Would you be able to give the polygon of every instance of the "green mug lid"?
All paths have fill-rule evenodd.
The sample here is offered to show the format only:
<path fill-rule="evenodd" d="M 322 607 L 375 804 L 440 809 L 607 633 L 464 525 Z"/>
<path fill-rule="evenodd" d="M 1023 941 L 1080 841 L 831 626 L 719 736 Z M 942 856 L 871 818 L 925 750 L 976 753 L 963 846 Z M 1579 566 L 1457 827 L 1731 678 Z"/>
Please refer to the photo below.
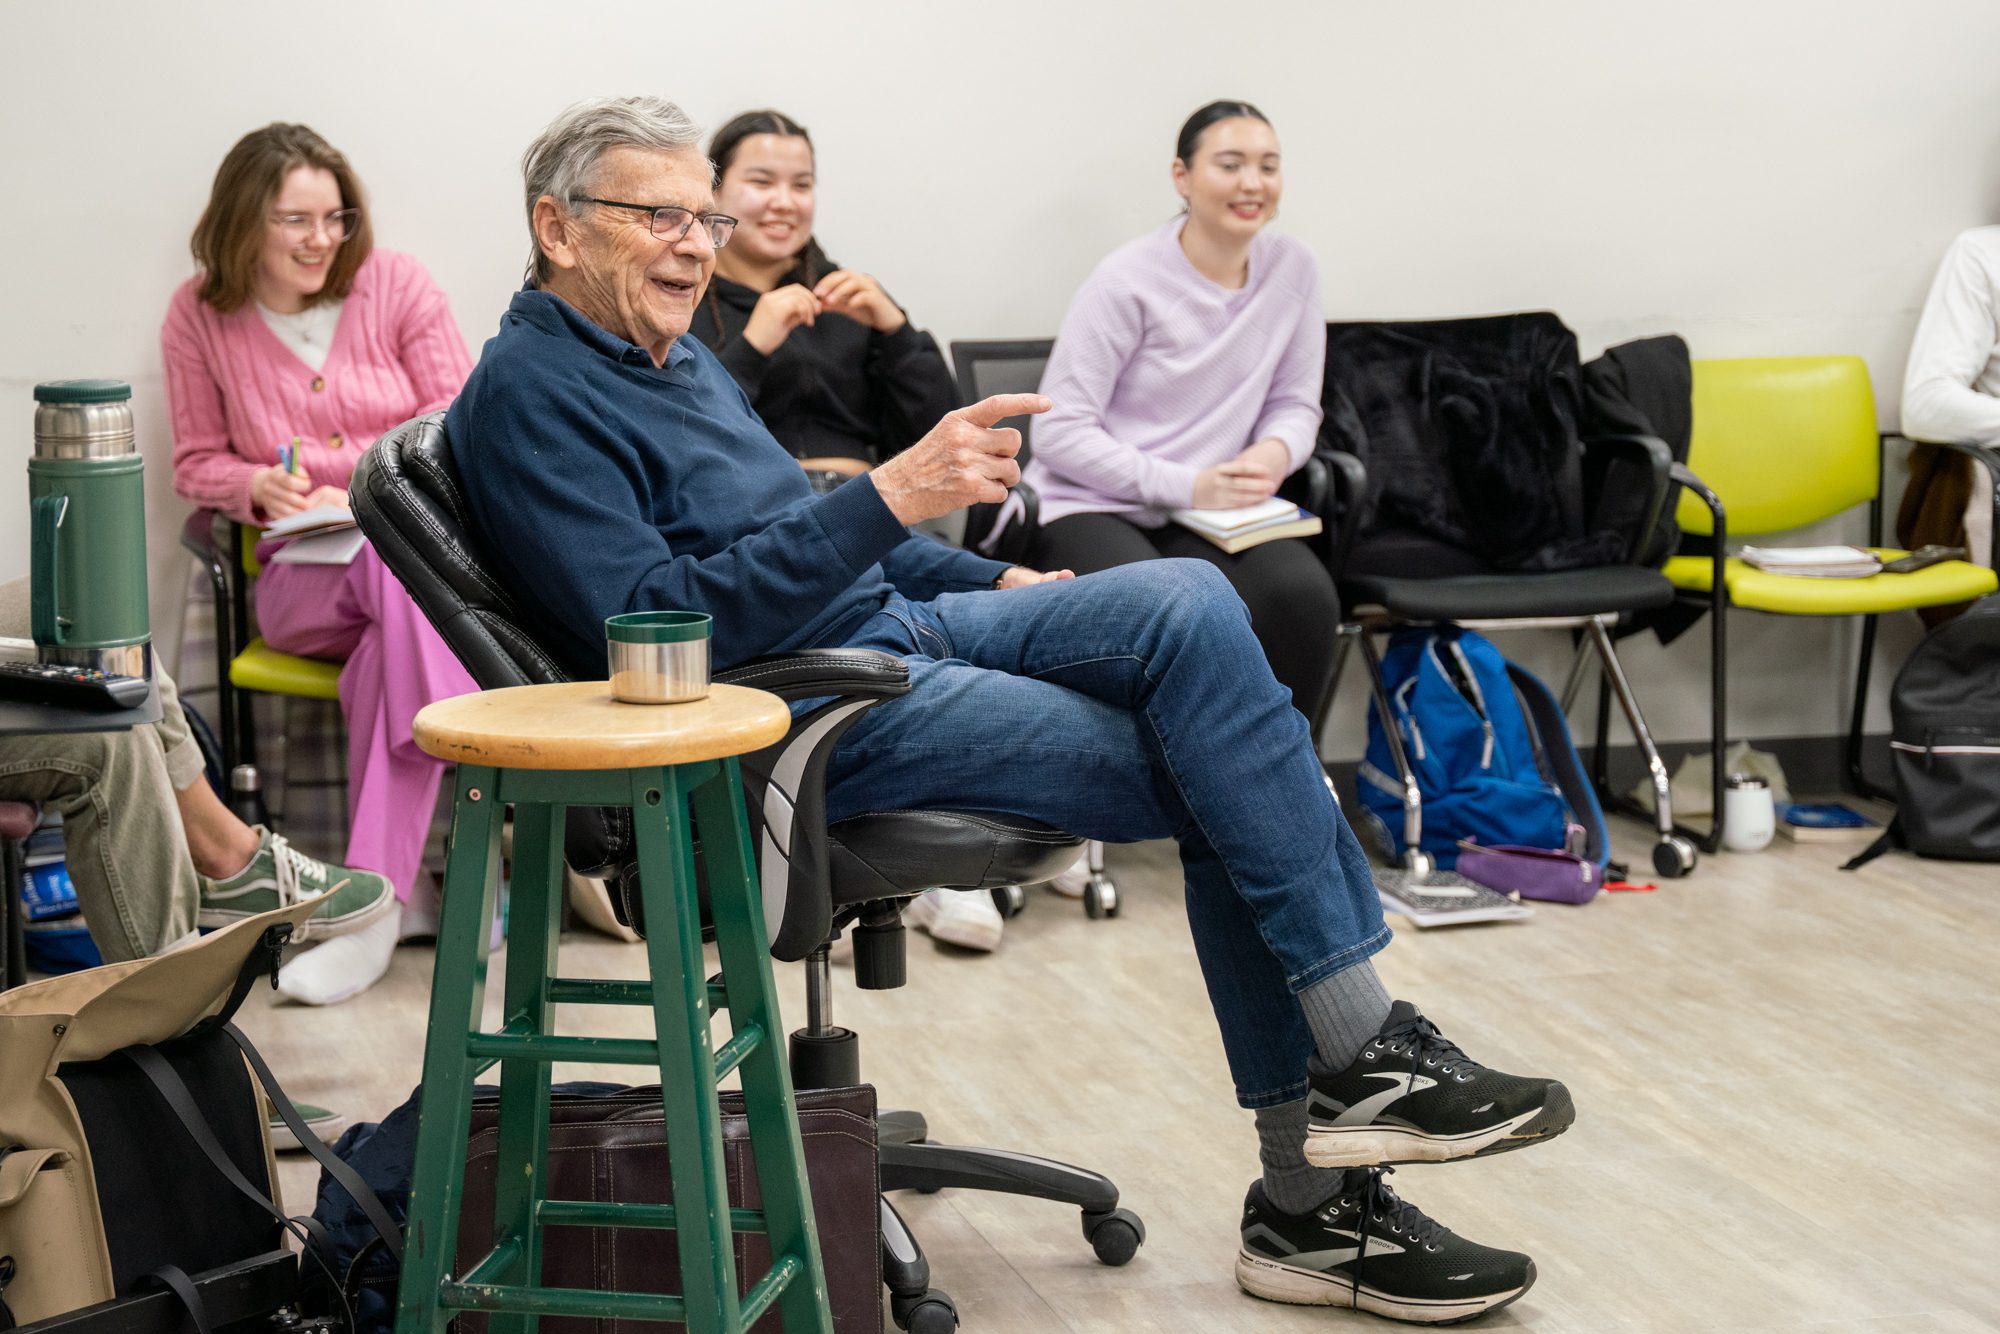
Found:
<path fill-rule="evenodd" d="M 36 385 L 33 392 L 34 401 L 40 403 L 63 404 L 86 404 L 130 401 L 131 389 L 127 382 L 105 379 L 75 379 L 44 382 Z"/>
<path fill-rule="evenodd" d="M 606 634 L 609 641 L 627 643 L 671 643 L 708 639 L 711 635 L 712 618 L 708 614 L 684 611 L 654 611 L 616 615 L 606 619 Z"/>

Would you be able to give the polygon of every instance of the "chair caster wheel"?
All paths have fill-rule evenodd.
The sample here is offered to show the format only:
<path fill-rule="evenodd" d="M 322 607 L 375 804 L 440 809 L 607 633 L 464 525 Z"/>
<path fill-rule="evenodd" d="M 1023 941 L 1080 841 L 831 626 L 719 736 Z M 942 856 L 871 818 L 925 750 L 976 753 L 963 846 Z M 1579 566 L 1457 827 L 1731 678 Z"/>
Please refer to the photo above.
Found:
<path fill-rule="evenodd" d="M 1145 1239 L 1144 1224 L 1135 1213 L 1122 1208 L 1102 1213 L 1084 1212 L 1081 1218 L 1084 1232 L 1098 1259 L 1106 1265 L 1116 1267 L 1125 1265 L 1132 1259 Z"/>
<path fill-rule="evenodd" d="M 1652 858 L 1656 872 L 1664 878 L 1673 879 L 1685 876 L 1693 870 L 1698 860 L 1697 850 L 1689 840 L 1677 834 L 1664 837 L 1653 849 Z"/>
<path fill-rule="evenodd" d="M 1093 877 L 1086 885 L 1083 897 L 1084 908 L 1087 916 L 1094 920 L 1119 916 L 1119 896 L 1115 884 L 1100 874 Z"/>
<path fill-rule="evenodd" d="M 905 1298 L 892 1295 L 891 1314 L 896 1325 L 912 1334 L 950 1334 L 959 1327 L 959 1318 L 952 1299 L 940 1290 L 931 1287 L 918 1298 Z"/>
<path fill-rule="evenodd" d="M 1018 916 L 1025 909 L 1026 897 L 1024 889 L 1017 885 L 1009 885 L 994 888 L 991 892 L 996 907 L 1004 919 Z"/>

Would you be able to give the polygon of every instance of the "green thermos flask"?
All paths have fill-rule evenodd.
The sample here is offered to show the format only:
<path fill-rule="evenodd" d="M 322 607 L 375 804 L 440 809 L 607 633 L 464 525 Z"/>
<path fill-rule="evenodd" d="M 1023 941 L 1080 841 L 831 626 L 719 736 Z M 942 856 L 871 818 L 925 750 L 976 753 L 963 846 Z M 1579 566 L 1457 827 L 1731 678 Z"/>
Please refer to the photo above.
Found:
<path fill-rule="evenodd" d="M 34 455 L 28 466 L 31 510 L 31 631 L 42 661 L 71 663 L 114 674 L 151 678 L 143 459 L 137 454 L 128 384 L 110 379 L 44 382 L 35 387 Z"/>

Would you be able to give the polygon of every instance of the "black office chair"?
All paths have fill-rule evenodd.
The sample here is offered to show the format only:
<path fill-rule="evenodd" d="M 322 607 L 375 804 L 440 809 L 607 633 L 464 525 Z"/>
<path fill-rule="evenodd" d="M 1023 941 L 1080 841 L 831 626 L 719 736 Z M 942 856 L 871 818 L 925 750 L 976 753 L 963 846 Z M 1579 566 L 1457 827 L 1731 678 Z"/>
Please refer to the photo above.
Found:
<path fill-rule="evenodd" d="M 950 348 L 962 405 L 967 406 L 997 394 L 1038 392 L 1041 376 L 1054 344 L 1054 339 L 952 341 Z M 1038 501 L 1032 488 L 1024 482 L 1011 489 L 1004 502 L 969 506 L 962 544 L 988 558 L 1023 564 L 1038 522 Z M 997 425 L 1018 430 L 1023 438 L 1017 461 L 1024 469 L 1032 457 L 1032 416 L 1025 414 L 1001 420 Z"/>
<path fill-rule="evenodd" d="M 1414 455 L 1445 450 L 1430 419 L 1443 378 L 1423 379 L 1452 342 L 1489 343 L 1525 377 L 1549 371 L 1524 349 L 1546 352 L 1573 337 L 1552 314 L 1525 314 L 1465 320 L 1380 324 L 1329 324 L 1324 423 L 1317 454 L 1331 469 L 1335 508 L 1346 517 L 1327 552 L 1344 611 L 1333 686 L 1336 690 L 1351 643 L 1360 641 L 1376 709 L 1403 792 L 1403 870 L 1420 877 L 1432 873 L 1431 859 L 1421 851 L 1422 799 L 1392 712 L 1372 635 L 1416 625 L 1450 623 L 1474 629 L 1567 628 L 1580 635 L 1561 704 L 1570 709 L 1595 658 L 1601 676 L 1600 715 L 1615 695 L 1645 760 L 1656 800 L 1654 867 L 1664 877 L 1686 875 L 1698 859 L 1693 840 L 1673 824 L 1668 774 L 1615 652 L 1614 633 L 1625 616 L 1671 605 L 1674 589 L 1660 570 L 1625 562 L 1548 572 L 1439 573 L 1457 560 L 1476 567 L 1479 561 L 1383 519 L 1386 478 L 1410 488 L 1452 488 L 1448 466 L 1429 476 L 1408 477 Z M 1615 451 L 1636 465 L 1650 486 L 1642 528 L 1628 550 L 1645 552 L 1668 493 L 1675 463 L 1665 443 L 1651 436 L 1597 437 L 1591 447 Z M 1579 534 L 1591 531 L 1582 488 L 1583 456 L 1573 423 L 1544 419 L 1534 424 L 1547 435 L 1559 468 L 1550 481 L 1551 501 L 1573 508 Z M 1385 373 L 1369 352 L 1395 343 L 1417 349 L 1415 370 Z M 1395 421 L 1385 440 L 1370 441 L 1367 416 Z M 1365 459 L 1394 449 L 1397 466 L 1370 470 Z M 1380 572 L 1407 560 L 1409 575 Z M 1359 551 L 1373 572 L 1355 571 Z"/>
<path fill-rule="evenodd" d="M 826 824 L 824 770 L 837 739 L 865 710 L 909 691 L 907 666 L 892 654 L 837 648 L 771 655 L 716 673 L 715 680 L 767 690 L 785 700 L 828 699 L 797 720 L 781 743 L 741 759 L 774 958 L 807 962 L 807 1024 L 790 1039 L 794 1082 L 800 1089 L 860 1083 L 857 1035 L 831 1024 L 830 941 L 853 924 L 856 985 L 882 990 L 905 984 L 905 937 L 899 914 L 907 899 L 932 888 L 985 889 L 1044 880 L 1072 860 L 1080 839 L 1007 812 L 885 810 Z M 536 640 L 484 553 L 462 493 L 440 411 L 413 420 L 384 435 L 364 455 L 349 485 L 354 512 L 364 532 L 483 689 L 568 680 L 568 676 Z M 1076 1167 L 1010 1152 L 932 1143 L 919 1112 L 884 1112 L 879 1125 L 882 1190 L 968 1188 L 1039 1197 L 1080 1207 L 1085 1237 L 1105 1264 L 1126 1264 L 1145 1238 L 1142 1221 L 1118 1205 L 1118 1190 L 1106 1177 Z M 897 1325 L 918 1334 L 943 1334 L 958 1324 L 950 1299 L 929 1286 L 929 1267 L 920 1248 L 884 1197 L 882 1270 Z M 578 874 L 606 877 L 622 920 L 641 932 L 630 825 L 603 808 L 570 809 L 565 856 Z"/>

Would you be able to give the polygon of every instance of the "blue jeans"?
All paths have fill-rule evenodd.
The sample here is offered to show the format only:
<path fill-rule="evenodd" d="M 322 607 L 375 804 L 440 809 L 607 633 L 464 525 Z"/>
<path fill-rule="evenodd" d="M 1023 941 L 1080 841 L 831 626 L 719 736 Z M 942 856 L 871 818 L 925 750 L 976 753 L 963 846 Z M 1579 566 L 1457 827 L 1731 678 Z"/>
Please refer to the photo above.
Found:
<path fill-rule="evenodd" d="M 1107 843 L 1173 837 L 1180 846 L 1192 934 L 1242 1106 L 1269 1107 L 1305 1096 L 1312 1040 L 1295 993 L 1378 952 L 1389 940 L 1364 854 L 1324 783 L 1305 721 L 1269 669 L 1242 602 L 1213 564 L 1191 560 L 1158 560 L 1023 589 L 945 595 L 925 604 L 894 597 L 846 643 L 896 653 L 909 663 L 913 690 L 864 714 L 835 749 L 828 774 L 830 819 L 887 809 L 986 809 L 1013 812 Z"/>

